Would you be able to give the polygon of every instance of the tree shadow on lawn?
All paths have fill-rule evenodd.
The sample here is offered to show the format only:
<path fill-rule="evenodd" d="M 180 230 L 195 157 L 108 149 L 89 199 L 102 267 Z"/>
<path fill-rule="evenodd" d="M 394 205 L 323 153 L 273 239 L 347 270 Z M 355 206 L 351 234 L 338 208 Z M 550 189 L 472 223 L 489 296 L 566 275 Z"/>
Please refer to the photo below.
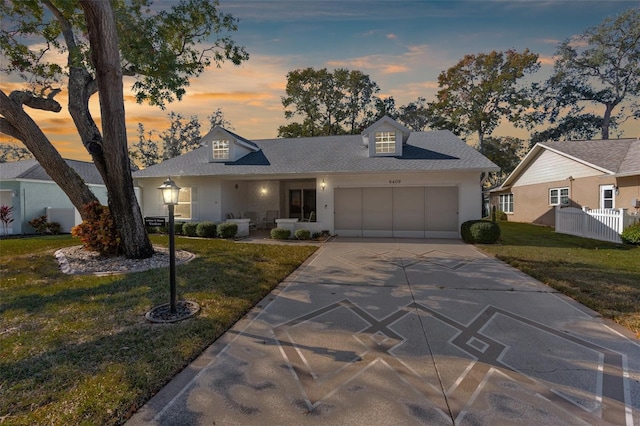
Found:
<path fill-rule="evenodd" d="M 545 247 L 594 249 L 632 250 L 639 248 L 629 244 L 620 244 L 581 237 L 565 234 L 555 232 L 554 228 L 526 223 L 511 222 L 498 222 L 503 233 L 497 245 L 510 246 L 522 246 Z M 488 248 L 492 245 L 486 245 Z"/>
<path fill-rule="evenodd" d="M 552 287 L 561 291 L 582 303 L 606 316 L 607 311 L 617 312 L 621 314 L 631 314 L 640 315 L 640 274 L 614 268 L 605 269 L 600 266 L 561 260 L 557 261 L 541 261 L 526 259 L 510 256 L 496 256 L 500 259 L 516 267 L 536 279 L 543 282 Z"/>
<path fill-rule="evenodd" d="M 106 392 L 120 393 L 125 400 L 105 409 L 91 408 L 99 416 L 110 410 L 116 417 L 145 401 L 239 319 L 286 276 L 294 266 L 267 259 L 257 262 L 249 256 L 241 260 L 232 256 L 221 264 L 217 260 L 199 257 L 188 264 L 177 266 L 178 294 L 201 304 L 201 313 L 196 317 L 170 325 L 150 324 L 144 320 L 144 313 L 152 307 L 169 301 L 168 267 L 120 276 L 103 277 L 87 276 L 78 277 L 56 276 L 53 285 L 58 288 L 67 280 L 69 287 L 58 290 L 48 288 L 49 294 L 18 295 L 3 302 L 0 313 L 5 316 L 14 311 L 20 318 L 2 337 L 11 347 L 27 355 L 14 360 L 0 359 L 0 382 L 5 390 L 0 411 L 14 415 L 25 415 L 39 407 L 53 406 L 53 410 L 68 411 L 84 404 L 75 402 L 92 398 L 100 386 L 86 390 L 87 382 L 100 381 L 101 375 L 107 383 L 115 365 L 123 383 Z M 80 413 L 71 422 L 87 419 Z M 106 419 L 98 418 L 95 423 L 103 423 Z M 95 402 L 87 401 L 85 409 Z M 106 399 L 119 399 L 115 395 Z"/>

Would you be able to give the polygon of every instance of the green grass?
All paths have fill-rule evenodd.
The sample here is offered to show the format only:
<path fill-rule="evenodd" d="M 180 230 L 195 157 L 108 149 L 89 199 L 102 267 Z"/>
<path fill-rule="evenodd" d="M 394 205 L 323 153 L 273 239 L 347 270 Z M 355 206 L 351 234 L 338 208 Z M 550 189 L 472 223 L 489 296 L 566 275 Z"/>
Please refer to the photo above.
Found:
<path fill-rule="evenodd" d="M 630 329 L 636 336 L 640 337 L 640 246 L 616 244 L 555 233 L 552 228 L 520 223 L 500 222 L 502 232 L 501 241 L 493 245 L 477 245 L 482 251 L 493 255 L 557 290 L 569 296 L 604 316 Z"/>
<path fill-rule="evenodd" d="M 197 317 L 173 324 L 150 324 L 143 317 L 153 306 L 169 302 L 169 280 L 167 268 L 112 277 L 68 276 L 60 273 L 52 252 L 64 246 L 78 245 L 78 241 L 66 236 L 0 240 L 0 424 L 22 425 L 51 424 L 120 424 L 306 259 L 317 248 L 305 246 L 239 244 L 221 240 L 176 238 L 176 248 L 194 252 L 198 257 L 189 263 L 177 267 L 178 297 L 199 302 L 202 310 Z M 167 237 L 152 236 L 154 244 L 167 245 Z"/>

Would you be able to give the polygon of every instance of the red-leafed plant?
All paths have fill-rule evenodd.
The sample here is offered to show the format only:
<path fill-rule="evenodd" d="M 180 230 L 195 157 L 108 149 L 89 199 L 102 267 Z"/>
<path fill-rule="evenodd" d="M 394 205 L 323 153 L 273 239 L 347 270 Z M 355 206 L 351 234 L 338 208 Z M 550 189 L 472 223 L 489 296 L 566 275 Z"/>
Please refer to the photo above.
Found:
<path fill-rule="evenodd" d="M 121 241 L 115 223 L 107 206 L 103 206 L 96 202 L 92 202 L 84 206 L 83 210 L 87 219 L 80 224 L 71 229 L 72 236 L 80 239 L 87 250 L 95 251 L 103 255 L 110 256 L 114 256 L 121 253 Z"/>
<path fill-rule="evenodd" d="M 4 234 L 7 235 L 8 233 L 8 225 L 14 221 L 12 212 L 13 210 L 13 206 L 9 207 L 9 206 L 2 205 L 1 207 L 0 205 L 0 222 L 2 223 L 3 227 Z"/>

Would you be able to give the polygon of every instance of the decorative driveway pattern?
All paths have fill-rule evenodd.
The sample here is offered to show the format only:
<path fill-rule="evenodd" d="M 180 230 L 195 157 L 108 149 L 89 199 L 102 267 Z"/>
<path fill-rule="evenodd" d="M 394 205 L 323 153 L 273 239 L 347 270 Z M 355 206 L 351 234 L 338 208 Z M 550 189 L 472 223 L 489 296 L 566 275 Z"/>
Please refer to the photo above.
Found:
<path fill-rule="evenodd" d="M 551 424 L 640 424 L 640 346 L 636 339 L 626 337 L 591 311 L 503 263 L 479 253 L 473 246 L 448 240 L 353 239 L 340 238 L 326 244 L 255 309 L 158 394 L 131 419 L 129 424 L 202 425 L 334 425 L 441 424 L 446 425 Z"/>

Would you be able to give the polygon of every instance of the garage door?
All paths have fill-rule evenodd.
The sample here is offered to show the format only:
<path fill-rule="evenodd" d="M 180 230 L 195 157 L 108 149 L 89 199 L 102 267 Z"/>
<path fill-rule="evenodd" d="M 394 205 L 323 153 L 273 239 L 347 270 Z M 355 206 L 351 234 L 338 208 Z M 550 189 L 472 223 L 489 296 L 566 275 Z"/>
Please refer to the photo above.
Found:
<path fill-rule="evenodd" d="M 387 237 L 430 238 L 455 238 L 459 237 L 458 222 L 458 188 L 454 186 L 445 187 L 339 188 L 335 188 L 335 212 L 334 223 L 336 234 L 344 236 Z"/>

